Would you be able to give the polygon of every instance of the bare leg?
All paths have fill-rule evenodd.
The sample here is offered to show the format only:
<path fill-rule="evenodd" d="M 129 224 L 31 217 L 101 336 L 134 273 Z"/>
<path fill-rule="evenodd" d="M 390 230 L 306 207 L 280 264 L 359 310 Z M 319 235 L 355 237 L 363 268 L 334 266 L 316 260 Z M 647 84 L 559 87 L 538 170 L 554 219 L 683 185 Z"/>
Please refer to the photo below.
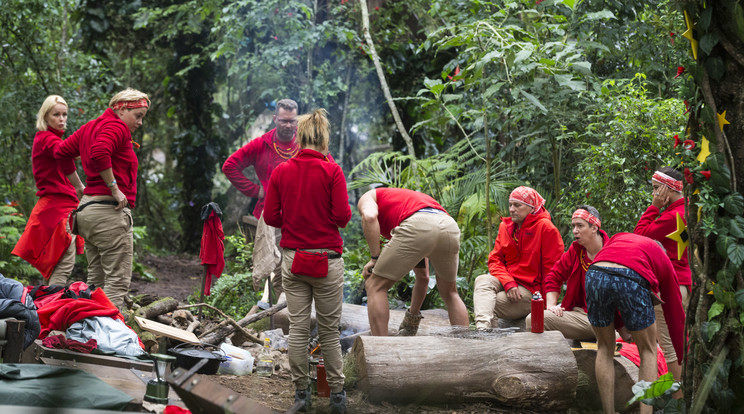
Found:
<path fill-rule="evenodd" d="M 460 297 L 456 289 L 456 283 L 441 281 L 438 278 L 437 285 L 440 295 L 445 303 L 448 313 L 451 325 L 456 326 L 469 326 L 469 319 L 466 306 Z"/>
<path fill-rule="evenodd" d="M 415 268 L 413 269 L 415 276 L 415 281 L 412 293 L 410 312 L 413 315 L 418 315 L 420 311 L 428 290 L 429 277 L 428 266 L 428 260 L 426 268 Z"/>
<path fill-rule="evenodd" d="M 606 327 L 592 327 L 596 336 L 598 345 L 597 354 L 595 365 L 595 374 L 597 381 L 604 414 L 615 414 L 614 399 L 614 382 L 615 378 L 613 361 L 615 348 L 615 344 L 614 323 Z"/>
<path fill-rule="evenodd" d="M 653 382 L 658 378 L 657 363 L 656 334 L 656 323 L 640 331 L 630 331 L 638 348 L 641 361 L 639 369 L 639 380 L 644 380 L 649 382 Z M 653 411 L 653 407 L 642 403 L 640 405 L 640 414 L 651 414 Z"/>
<path fill-rule="evenodd" d="M 373 273 L 365 282 L 365 286 L 367 293 L 368 315 L 372 336 L 388 336 L 389 311 L 388 290 L 394 285 L 395 281 L 378 276 Z"/>

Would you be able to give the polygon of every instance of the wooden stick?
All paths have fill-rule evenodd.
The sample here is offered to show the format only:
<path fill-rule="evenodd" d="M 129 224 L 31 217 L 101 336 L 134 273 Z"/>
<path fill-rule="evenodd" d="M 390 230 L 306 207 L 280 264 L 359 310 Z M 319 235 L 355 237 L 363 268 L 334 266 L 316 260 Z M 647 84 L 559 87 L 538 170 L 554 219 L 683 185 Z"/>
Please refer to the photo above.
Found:
<path fill-rule="evenodd" d="M 215 307 L 205 303 L 198 303 L 200 304 L 187 305 L 179 307 L 179 309 L 183 309 L 193 307 L 200 307 L 200 315 L 202 307 L 206 307 L 219 313 L 235 330 L 240 331 L 244 335 L 251 341 L 260 345 L 262 342 L 259 338 L 255 336 L 246 330 L 233 319 L 227 315 L 219 309 Z"/>

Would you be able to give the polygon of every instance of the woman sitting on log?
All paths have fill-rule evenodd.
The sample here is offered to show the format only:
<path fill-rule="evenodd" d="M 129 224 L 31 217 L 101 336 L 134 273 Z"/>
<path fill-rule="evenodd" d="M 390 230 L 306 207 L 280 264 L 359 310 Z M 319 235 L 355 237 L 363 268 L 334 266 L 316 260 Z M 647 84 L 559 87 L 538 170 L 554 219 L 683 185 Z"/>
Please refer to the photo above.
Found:
<path fill-rule="evenodd" d="M 296 389 L 295 402 L 303 402 L 300 411 L 307 411 L 311 406 L 311 392 L 309 381 L 308 345 L 311 331 L 310 323 L 311 307 L 314 299 L 318 328 L 318 333 L 327 374 L 327 381 L 331 390 L 330 413 L 344 413 L 346 409 L 346 396 L 343 388 L 344 380 L 339 331 L 343 299 L 343 283 L 344 265 L 341 257 L 343 241 L 338 229 L 346 226 L 351 217 L 345 178 L 341 168 L 328 156 L 329 124 L 324 108 L 298 118 L 297 137 L 301 149 L 295 157 L 276 167 L 271 176 L 266 196 L 263 217 L 268 225 L 281 228 L 282 266 L 283 284 L 290 319 L 289 356 L 292 379 Z"/>

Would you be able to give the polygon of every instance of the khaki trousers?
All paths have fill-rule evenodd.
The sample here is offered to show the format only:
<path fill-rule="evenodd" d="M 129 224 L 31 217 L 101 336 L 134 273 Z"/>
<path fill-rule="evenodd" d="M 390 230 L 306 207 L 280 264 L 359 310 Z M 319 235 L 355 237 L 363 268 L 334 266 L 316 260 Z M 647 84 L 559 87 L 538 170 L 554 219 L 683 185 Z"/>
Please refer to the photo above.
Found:
<path fill-rule="evenodd" d="M 590 341 L 596 339 L 590 323 L 589 323 L 587 315 L 582 308 L 577 307 L 570 311 L 563 310 L 562 316 L 558 316 L 549 310 L 544 310 L 544 330 L 556 330 L 561 332 L 565 338 L 583 341 Z M 531 314 L 526 317 L 526 326 L 527 330 L 531 330 L 531 322 L 532 316 Z"/>
<path fill-rule="evenodd" d="M 130 209 L 126 207 L 120 210 L 114 210 L 114 206 L 102 204 L 91 204 L 77 214 L 78 228 L 81 237 L 85 238 L 86 244 L 85 250 L 88 263 L 88 274 L 87 283 L 103 289 L 107 296 L 116 307 L 124 307 L 124 297 L 128 292 L 131 280 L 133 253 L 133 222 Z M 111 196 L 83 196 L 80 202 L 81 205 L 90 201 L 113 200 Z"/>
<path fill-rule="evenodd" d="M 274 293 L 274 303 L 283 291 L 282 286 L 282 251 L 279 245 L 281 238 L 281 229 L 270 226 L 266 224 L 262 215 L 258 221 L 254 243 L 253 260 L 253 280 L 254 290 L 258 291 L 266 278 L 270 277 L 271 282 Z"/>
<path fill-rule="evenodd" d="M 678 361 L 678 359 L 672 343 L 671 339 L 665 319 L 663 310 L 661 305 L 656 305 L 654 309 L 656 317 L 657 338 L 661 348 L 662 348 L 667 364 Z M 689 300 L 689 293 L 686 286 L 680 286 L 680 290 L 682 301 L 682 305 L 686 313 Z"/>
<path fill-rule="evenodd" d="M 474 284 L 474 290 L 473 297 L 476 328 L 481 329 L 488 329 L 492 327 L 492 321 L 495 316 L 499 318 L 510 319 L 519 319 L 523 318 L 529 314 L 531 310 L 531 292 L 525 287 L 518 285 L 522 298 L 519 302 L 514 303 L 509 300 L 499 280 L 490 274 L 486 274 L 477 277 Z"/>
<path fill-rule="evenodd" d="M 67 281 L 74 267 L 77 250 L 76 241 L 76 235 L 71 235 L 71 243 L 67 250 L 65 251 L 55 267 L 50 277 L 46 282 L 47 285 L 67 285 Z M 68 233 L 70 234 L 69 217 L 65 219 L 65 227 Z"/>
<path fill-rule="evenodd" d="M 310 325 L 312 306 L 314 300 L 318 331 L 328 384 L 333 393 L 342 392 L 344 383 L 343 362 L 341 351 L 339 328 L 342 312 L 344 263 L 342 258 L 329 260 L 328 276 L 324 278 L 316 278 L 292 274 L 291 268 L 295 252 L 284 248 L 282 262 L 283 282 L 290 322 L 288 346 L 288 353 L 292 379 L 296 389 L 306 389 L 309 383 L 309 370 L 308 345 L 312 328 Z M 331 251 L 324 249 L 307 249 L 311 251 Z"/>

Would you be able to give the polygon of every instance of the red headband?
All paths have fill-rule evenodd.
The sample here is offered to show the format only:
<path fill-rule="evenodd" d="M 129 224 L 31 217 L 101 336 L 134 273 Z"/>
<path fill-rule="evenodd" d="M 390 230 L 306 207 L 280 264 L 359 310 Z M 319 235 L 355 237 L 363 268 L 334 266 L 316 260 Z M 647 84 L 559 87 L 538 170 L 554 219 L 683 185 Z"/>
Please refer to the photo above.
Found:
<path fill-rule="evenodd" d="M 143 107 L 145 108 L 149 108 L 149 105 L 147 99 L 143 98 L 135 101 L 120 101 L 114 104 L 112 107 L 113 110 L 126 109 L 134 109 Z"/>
<path fill-rule="evenodd" d="M 572 214 L 572 219 L 580 218 L 586 221 L 591 224 L 593 224 L 599 228 L 601 225 L 601 221 L 597 217 L 593 215 L 585 209 L 578 209 Z"/>
<path fill-rule="evenodd" d="M 683 190 L 683 185 L 681 180 L 677 180 L 657 170 L 652 176 L 652 180 L 657 182 L 666 186 L 672 190 L 681 193 Z"/>
<path fill-rule="evenodd" d="M 545 201 L 536 190 L 525 186 L 520 186 L 512 191 L 509 197 L 509 201 L 518 201 L 534 208 L 533 214 L 538 213 L 543 206 Z"/>

